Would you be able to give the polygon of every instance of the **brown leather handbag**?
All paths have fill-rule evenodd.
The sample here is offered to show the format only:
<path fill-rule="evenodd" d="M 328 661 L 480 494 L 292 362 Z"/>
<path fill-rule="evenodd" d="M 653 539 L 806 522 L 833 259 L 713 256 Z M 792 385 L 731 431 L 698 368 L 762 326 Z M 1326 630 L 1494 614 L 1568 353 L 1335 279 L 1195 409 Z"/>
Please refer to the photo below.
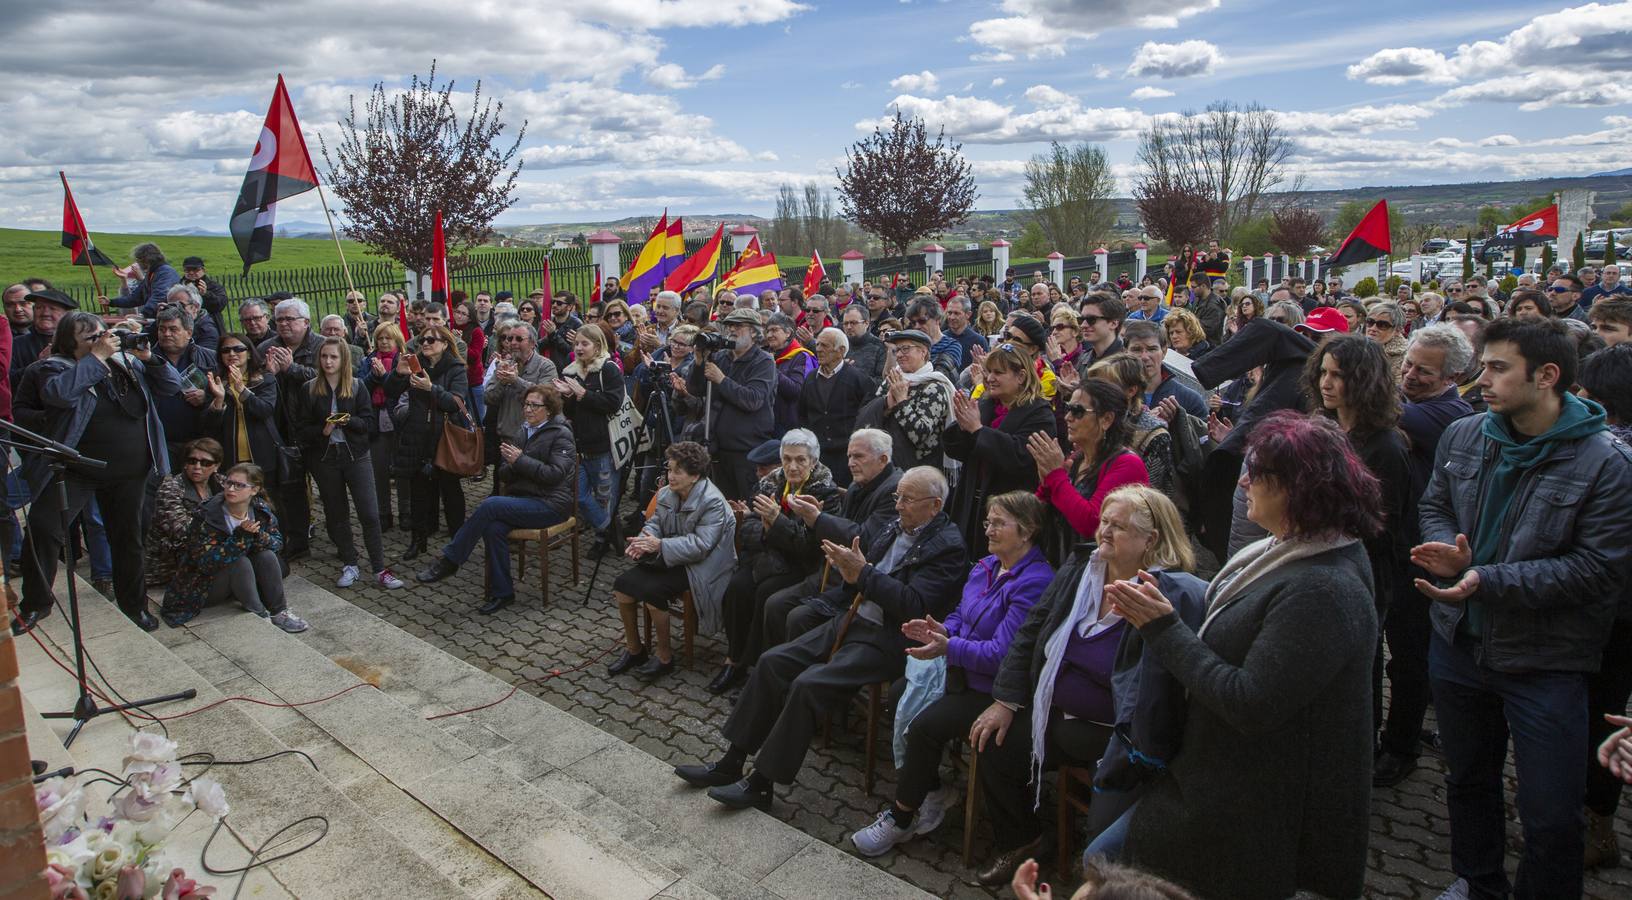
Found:
<path fill-rule="evenodd" d="M 435 451 L 434 464 L 437 469 L 462 477 L 470 477 L 480 474 L 484 470 L 485 458 L 484 433 L 468 413 L 464 398 L 454 395 L 464 425 L 459 424 L 452 415 L 444 415 L 443 428 Z"/>

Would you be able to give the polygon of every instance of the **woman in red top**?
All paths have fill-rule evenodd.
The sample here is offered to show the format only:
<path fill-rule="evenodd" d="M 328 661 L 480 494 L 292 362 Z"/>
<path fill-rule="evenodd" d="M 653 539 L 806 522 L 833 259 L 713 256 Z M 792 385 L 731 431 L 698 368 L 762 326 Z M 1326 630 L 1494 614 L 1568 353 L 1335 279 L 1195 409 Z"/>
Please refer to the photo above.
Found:
<path fill-rule="evenodd" d="M 1037 467 L 1040 484 L 1036 495 L 1057 509 L 1081 539 L 1091 539 L 1097 533 L 1103 499 L 1112 491 L 1126 484 L 1148 484 L 1148 474 L 1142 459 L 1128 447 L 1132 429 L 1127 396 L 1118 385 L 1099 378 L 1084 379 L 1065 408 L 1068 437 L 1074 449 L 1068 460 L 1055 440 L 1045 435 L 1032 434 L 1027 445 Z"/>
<path fill-rule="evenodd" d="M 484 383 L 486 372 L 486 334 L 478 322 L 478 314 L 474 303 L 468 300 L 453 304 L 451 328 L 464 341 L 466 348 L 466 370 L 468 386 L 469 405 L 475 421 L 479 423 L 485 419 Z"/>

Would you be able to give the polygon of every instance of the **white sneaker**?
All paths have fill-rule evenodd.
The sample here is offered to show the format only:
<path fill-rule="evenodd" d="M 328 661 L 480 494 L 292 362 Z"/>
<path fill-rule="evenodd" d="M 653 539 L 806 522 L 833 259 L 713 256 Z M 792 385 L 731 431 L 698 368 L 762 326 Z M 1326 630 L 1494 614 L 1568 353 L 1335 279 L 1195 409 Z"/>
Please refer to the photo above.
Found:
<path fill-rule="evenodd" d="M 389 589 L 397 589 L 405 587 L 405 583 L 401 580 L 388 568 L 376 573 L 375 580 L 382 587 Z"/>
<path fill-rule="evenodd" d="M 290 610 L 286 609 L 271 617 L 271 622 L 284 631 L 290 633 L 299 633 L 309 629 L 309 623 Z"/>
<path fill-rule="evenodd" d="M 914 834 L 925 835 L 937 829 L 943 822 L 948 809 L 958 801 L 958 793 L 953 786 L 944 786 L 929 793 L 918 810 L 914 825 Z"/>
<path fill-rule="evenodd" d="M 1458 878 L 1453 882 L 1438 896 L 1437 900 L 1469 900 L 1470 896 L 1469 883 L 1463 878 Z"/>
<path fill-rule="evenodd" d="M 901 828 L 897 826 L 889 808 L 879 814 L 873 823 L 851 835 L 852 842 L 862 855 L 868 857 L 876 857 L 888 852 L 897 845 L 911 839 L 916 833 L 916 827 Z"/>
<path fill-rule="evenodd" d="M 341 588 L 348 588 L 354 585 L 360 577 L 360 570 L 358 566 L 354 565 L 347 565 L 342 568 L 342 572 L 337 582 L 337 586 Z"/>

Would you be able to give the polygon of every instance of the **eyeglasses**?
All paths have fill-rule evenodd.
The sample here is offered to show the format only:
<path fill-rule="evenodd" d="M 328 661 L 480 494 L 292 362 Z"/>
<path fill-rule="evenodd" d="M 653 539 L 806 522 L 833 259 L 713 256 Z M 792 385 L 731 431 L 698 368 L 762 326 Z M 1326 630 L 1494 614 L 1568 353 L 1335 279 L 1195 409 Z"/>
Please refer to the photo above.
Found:
<path fill-rule="evenodd" d="M 1051 331 L 1064 331 L 1075 330 L 1075 326 L 1064 323 L 1058 323 L 1051 326 Z"/>
<path fill-rule="evenodd" d="M 1559 294 L 1575 292 L 1572 287 L 1555 285 L 1548 288 L 1550 293 Z"/>
<path fill-rule="evenodd" d="M 232 345 L 218 348 L 218 355 L 234 354 L 241 353 L 248 353 L 247 348 L 241 345 Z"/>
<path fill-rule="evenodd" d="M 198 457 L 191 457 L 185 460 L 185 464 L 189 466 L 195 466 L 210 467 L 219 465 L 218 461 L 210 458 Z"/>
<path fill-rule="evenodd" d="M 1081 418 L 1095 413 L 1095 410 L 1080 404 L 1071 403 L 1066 405 L 1064 408 L 1065 415 L 1070 418 Z"/>
<path fill-rule="evenodd" d="M 249 323 L 262 322 L 266 321 L 266 315 L 256 315 L 254 316 L 240 316 L 240 321 L 243 323 Z"/>
<path fill-rule="evenodd" d="M 274 319 L 275 323 L 280 324 L 290 323 L 304 321 L 308 320 L 304 317 L 296 316 L 279 316 Z"/>
<path fill-rule="evenodd" d="M 254 486 L 246 482 L 235 480 L 227 480 L 223 482 L 224 488 L 234 490 L 250 490 Z"/>
<path fill-rule="evenodd" d="M 891 497 L 892 502 L 897 505 L 907 504 L 908 505 L 929 500 L 938 499 L 931 497 L 909 497 L 899 493 L 893 493 Z"/>
<path fill-rule="evenodd" d="M 523 408 L 528 409 L 541 409 L 546 408 L 546 403 L 535 401 L 524 401 L 522 404 Z"/>
<path fill-rule="evenodd" d="M 1367 327 L 1372 327 L 1384 330 L 1390 330 L 1395 328 L 1395 324 L 1388 320 L 1369 318 L 1364 322 Z"/>
<path fill-rule="evenodd" d="M 429 336 L 422 336 L 420 339 L 420 345 L 440 344 L 445 343 L 443 339 L 439 337 Z"/>
<path fill-rule="evenodd" d="M 504 339 L 505 342 L 514 343 L 526 343 L 531 339 L 526 335 L 507 335 Z"/>

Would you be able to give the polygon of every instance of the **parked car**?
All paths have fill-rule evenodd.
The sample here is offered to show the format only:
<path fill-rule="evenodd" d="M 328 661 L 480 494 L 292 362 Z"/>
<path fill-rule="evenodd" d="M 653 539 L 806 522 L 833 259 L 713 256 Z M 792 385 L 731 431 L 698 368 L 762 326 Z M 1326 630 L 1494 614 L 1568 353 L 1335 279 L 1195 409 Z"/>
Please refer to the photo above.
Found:
<path fill-rule="evenodd" d="M 1603 239 L 1584 244 L 1584 253 L 1589 260 L 1601 260 L 1609 243 Z M 1617 242 L 1615 251 L 1617 258 L 1624 259 L 1631 250 L 1627 245 Z"/>

